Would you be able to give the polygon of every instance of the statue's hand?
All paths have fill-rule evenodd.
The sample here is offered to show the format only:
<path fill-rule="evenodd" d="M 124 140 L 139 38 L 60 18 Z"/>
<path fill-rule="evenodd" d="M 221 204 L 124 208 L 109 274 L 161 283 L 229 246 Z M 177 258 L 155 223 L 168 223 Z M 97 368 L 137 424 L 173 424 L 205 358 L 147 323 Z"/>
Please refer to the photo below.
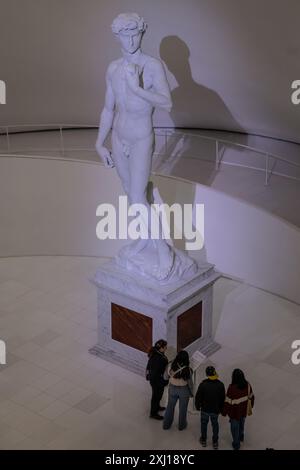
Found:
<path fill-rule="evenodd" d="M 125 67 L 125 72 L 126 82 L 131 91 L 135 92 L 139 87 L 139 69 L 137 65 L 133 64 L 127 64 Z"/>
<path fill-rule="evenodd" d="M 96 149 L 103 162 L 105 166 L 105 167 L 112 168 L 115 166 L 112 158 L 111 153 L 106 147 L 96 144 Z"/>

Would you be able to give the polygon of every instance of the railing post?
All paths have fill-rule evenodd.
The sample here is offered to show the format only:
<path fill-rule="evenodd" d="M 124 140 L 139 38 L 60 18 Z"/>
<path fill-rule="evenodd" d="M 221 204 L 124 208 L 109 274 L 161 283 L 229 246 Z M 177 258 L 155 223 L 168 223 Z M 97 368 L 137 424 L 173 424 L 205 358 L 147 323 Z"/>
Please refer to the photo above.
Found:
<path fill-rule="evenodd" d="M 164 153 L 165 157 L 167 155 L 168 141 L 168 136 L 167 131 L 165 128 L 164 142 L 164 146 L 165 148 Z"/>
<path fill-rule="evenodd" d="M 9 128 L 7 125 L 6 129 L 6 133 L 7 145 L 7 149 L 9 153 L 10 151 L 10 143 L 9 132 Z"/>
<path fill-rule="evenodd" d="M 63 133 L 62 126 L 60 126 L 60 141 L 61 153 L 63 157 L 65 155 L 64 142 L 63 137 Z"/>
<path fill-rule="evenodd" d="M 266 185 L 270 184 L 268 183 L 269 179 L 268 175 L 269 169 L 269 156 L 270 155 L 266 154 L 266 161 L 265 176 L 265 185 Z"/>
<path fill-rule="evenodd" d="M 216 157 L 215 168 L 217 172 L 219 169 L 219 142 L 220 141 L 216 140 Z"/>

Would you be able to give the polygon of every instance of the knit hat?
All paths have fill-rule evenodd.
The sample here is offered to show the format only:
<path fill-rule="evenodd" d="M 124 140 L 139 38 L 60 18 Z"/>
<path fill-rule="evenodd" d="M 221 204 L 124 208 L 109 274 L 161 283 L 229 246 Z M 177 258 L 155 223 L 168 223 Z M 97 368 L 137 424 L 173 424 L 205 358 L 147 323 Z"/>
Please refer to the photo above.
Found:
<path fill-rule="evenodd" d="M 206 373 L 207 377 L 213 380 L 213 379 L 217 379 L 218 377 L 218 376 L 214 367 L 212 366 L 208 366 L 206 369 Z"/>

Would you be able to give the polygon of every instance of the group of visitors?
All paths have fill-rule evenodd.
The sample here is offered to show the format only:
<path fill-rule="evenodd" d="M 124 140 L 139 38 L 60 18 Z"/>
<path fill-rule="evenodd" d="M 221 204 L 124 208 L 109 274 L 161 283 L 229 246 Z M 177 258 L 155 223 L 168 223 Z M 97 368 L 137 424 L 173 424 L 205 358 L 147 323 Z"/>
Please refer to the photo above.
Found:
<path fill-rule="evenodd" d="M 232 437 L 232 447 L 237 451 L 244 440 L 244 429 L 246 417 L 252 414 L 252 409 L 254 405 L 254 396 L 251 385 L 247 381 L 242 370 L 238 369 L 233 370 L 231 383 L 226 394 L 224 385 L 219 379 L 214 366 L 207 366 L 206 371 L 206 379 L 201 382 L 195 395 L 195 408 L 200 411 L 200 425 L 201 431 L 200 442 L 203 447 L 207 447 L 207 428 L 210 420 L 212 427 L 212 439 L 213 449 L 218 450 L 219 432 L 219 415 L 228 416 L 230 420 L 230 426 Z M 193 387 L 193 371 L 190 366 L 189 354 L 186 350 L 179 351 L 174 360 L 169 363 L 166 355 L 167 343 L 164 339 L 159 339 L 148 353 L 149 358 L 146 370 L 146 377 L 152 388 L 150 418 L 162 421 L 164 430 L 169 429 L 173 423 L 176 404 L 179 400 L 179 418 L 178 427 L 181 432 L 187 427 L 187 414 L 189 399 L 194 396 Z M 166 408 L 160 405 L 164 390 L 168 384 L 168 402 Z M 164 417 L 159 413 L 165 410 Z"/>

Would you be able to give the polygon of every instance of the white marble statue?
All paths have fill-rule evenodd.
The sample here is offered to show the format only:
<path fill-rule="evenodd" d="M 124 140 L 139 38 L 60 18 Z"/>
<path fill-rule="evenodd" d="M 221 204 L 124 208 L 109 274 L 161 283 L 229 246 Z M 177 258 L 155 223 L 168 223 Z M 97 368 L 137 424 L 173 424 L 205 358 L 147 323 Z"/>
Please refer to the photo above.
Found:
<path fill-rule="evenodd" d="M 109 65 L 106 76 L 106 92 L 104 109 L 102 110 L 96 149 L 106 166 L 111 167 L 115 166 L 130 204 L 139 203 L 144 204 L 148 212 L 148 227 L 150 227 L 150 205 L 147 199 L 147 188 L 150 176 L 154 143 L 154 137 L 152 117 L 154 108 L 158 107 L 170 112 L 172 105 L 170 93 L 163 65 L 159 60 L 143 53 L 141 49 L 141 41 L 147 25 L 143 19 L 135 13 L 125 13 L 118 16 L 112 23 L 112 31 L 121 43 L 122 57 Z M 116 259 L 119 264 L 136 273 L 152 279 L 164 282 L 169 282 L 192 275 L 197 269 L 196 263 L 181 251 L 172 247 L 162 238 L 156 240 L 150 239 L 145 240 L 141 239 L 133 242 L 121 249 Z M 105 146 L 105 141 L 110 131 L 112 127 L 112 154 Z"/>

